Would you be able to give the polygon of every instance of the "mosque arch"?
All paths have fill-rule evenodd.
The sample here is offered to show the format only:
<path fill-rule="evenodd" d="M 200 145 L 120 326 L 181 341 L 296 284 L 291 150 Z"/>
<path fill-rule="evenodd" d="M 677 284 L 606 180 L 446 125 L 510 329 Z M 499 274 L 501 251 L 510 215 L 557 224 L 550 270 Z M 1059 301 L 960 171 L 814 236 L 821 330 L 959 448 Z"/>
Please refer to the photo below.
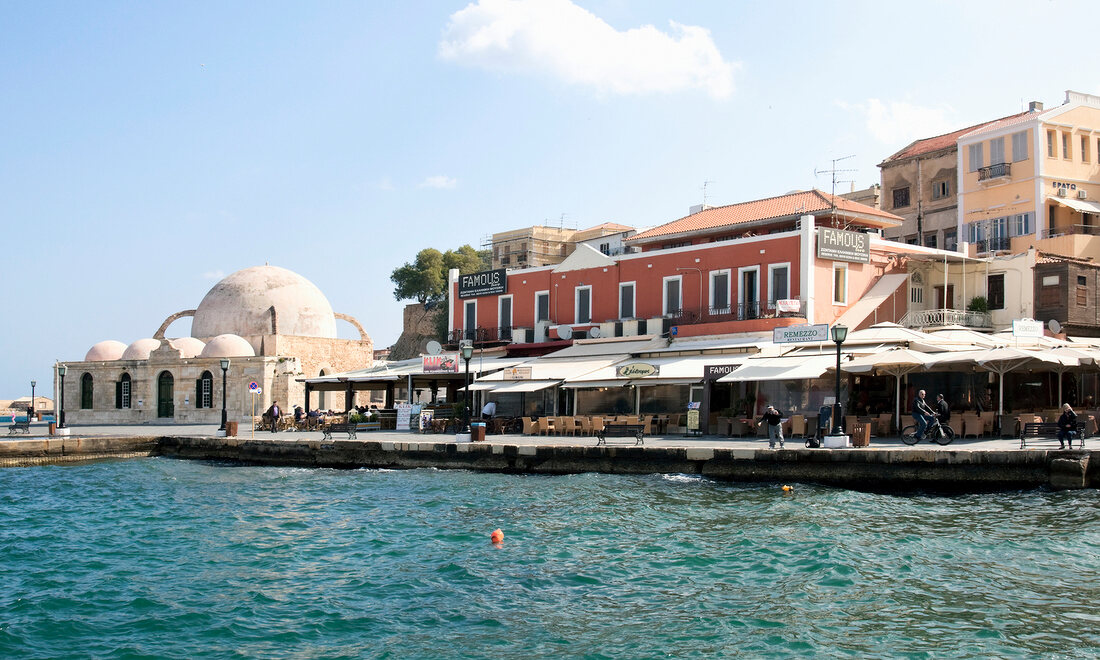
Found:
<path fill-rule="evenodd" d="M 158 377 L 157 394 L 157 416 L 161 418 L 169 418 L 174 417 L 174 378 L 170 371 L 161 371 Z"/>
<path fill-rule="evenodd" d="M 154 333 L 153 338 L 163 340 L 168 327 L 178 319 L 188 317 L 194 317 L 196 312 L 195 308 L 190 310 L 184 310 L 171 315 L 162 323 L 158 330 Z"/>
<path fill-rule="evenodd" d="M 80 388 L 81 396 L 81 409 L 92 409 L 94 401 L 94 379 L 90 373 L 86 372 L 82 375 Z"/>
<path fill-rule="evenodd" d="M 115 409 L 127 409 L 131 408 L 132 379 L 127 372 L 123 372 L 118 380 L 115 384 L 116 388 L 115 393 Z"/>

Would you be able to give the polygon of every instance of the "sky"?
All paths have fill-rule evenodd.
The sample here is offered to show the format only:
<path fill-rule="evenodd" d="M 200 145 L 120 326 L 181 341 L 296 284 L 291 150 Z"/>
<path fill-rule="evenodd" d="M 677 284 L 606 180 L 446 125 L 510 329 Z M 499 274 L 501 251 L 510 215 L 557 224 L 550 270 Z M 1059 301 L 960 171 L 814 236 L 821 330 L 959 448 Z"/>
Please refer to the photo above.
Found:
<path fill-rule="evenodd" d="M 673 221 L 703 200 L 718 206 L 816 187 L 830 191 L 835 158 L 839 192 L 879 182 L 878 163 L 910 142 L 1024 110 L 1030 99 L 1060 105 L 1067 89 L 1100 94 L 1100 55 L 1094 40 L 1067 28 L 1100 15 L 1094 1 L 854 2 L 480 0 L 476 2 L 65 2 L 0 0 L 0 210 L 5 248 L 0 270 L 8 300 L 0 314 L 0 399 L 29 395 L 31 379 L 48 395 L 55 361 L 78 361 L 99 340 L 130 342 L 152 335 L 169 314 L 196 307 L 215 282 L 238 269 L 268 263 L 300 273 L 323 290 L 335 310 L 359 318 L 379 349 L 400 335 L 403 301 L 395 301 L 389 275 L 424 248 L 480 247 L 492 233 L 539 224 L 583 228 L 609 221 L 642 228 Z M 168 337 L 190 335 L 189 318 L 170 325 Z M 356 337 L 351 325 L 338 322 L 341 337 Z"/>

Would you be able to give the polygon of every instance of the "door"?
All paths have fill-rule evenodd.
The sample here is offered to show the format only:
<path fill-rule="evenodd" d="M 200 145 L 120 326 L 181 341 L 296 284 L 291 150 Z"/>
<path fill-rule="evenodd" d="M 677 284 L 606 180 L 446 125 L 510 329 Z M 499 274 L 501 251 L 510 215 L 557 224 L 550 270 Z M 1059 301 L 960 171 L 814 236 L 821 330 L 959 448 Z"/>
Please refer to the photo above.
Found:
<path fill-rule="evenodd" d="M 759 317 L 758 278 L 758 269 L 754 268 L 741 270 L 740 300 L 741 306 L 741 319 L 751 319 Z"/>
<path fill-rule="evenodd" d="M 171 372 L 163 371 L 158 378 L 157 399 L 158 418 L 169 418 L 174 417 L 174 405 L 173 401 L 174 387 L 174 380 Z"/>
<path fill-rule="evenodd" d="M 944 297 L 944 286 L 935 286 L 936 304 L 935 309 L 954 309 L 954 299 L 953 301 L 954 288 L 952 284 L 948 284 L 946 292 L 946 301 Z"/>

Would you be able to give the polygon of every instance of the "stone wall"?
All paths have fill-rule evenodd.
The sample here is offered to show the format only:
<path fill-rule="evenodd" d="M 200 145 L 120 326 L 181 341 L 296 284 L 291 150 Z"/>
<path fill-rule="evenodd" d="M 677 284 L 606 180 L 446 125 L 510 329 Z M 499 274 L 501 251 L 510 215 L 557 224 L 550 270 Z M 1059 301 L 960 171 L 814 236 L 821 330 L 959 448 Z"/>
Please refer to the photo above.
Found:
<path fill-rule="evenodd" d="M 401 335 L 390 351 L 390 360 L 402 360 L 416 357 L 426 352 L 427 342 L 436 337 L 436 321 L 438 314 L 446 314 L 446 304 L 442 303 L 434 306 L 428 311 L 423 304 L 417 303 L 406 305 L 403 314 L 403 330 Z"/>

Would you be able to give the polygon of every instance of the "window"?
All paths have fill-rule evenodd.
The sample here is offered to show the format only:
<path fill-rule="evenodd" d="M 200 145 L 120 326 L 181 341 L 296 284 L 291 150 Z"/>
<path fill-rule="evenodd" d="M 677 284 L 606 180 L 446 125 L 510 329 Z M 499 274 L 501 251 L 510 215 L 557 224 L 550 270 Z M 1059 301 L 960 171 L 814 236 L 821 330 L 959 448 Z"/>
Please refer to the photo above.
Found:
<path fill-rule="evenodd" d="M 790 271 L 789 264 L 773 264 L 768 266 L 769 274 L 769 283 L 768 300 L 770 305 L 774 305 L 775 300 L 787 299 L 790 297 L 789 274 Z"/>
<path fill-rule="evenodd" d="M 833 277 L 833 304 L 838 305 L 847 305 L 847 265 L 843 264 L 835 263 Z"/>
<path fill-rule="evenodd" d="M 664 315 L 679 315 L 681 308 L 681 286 L 682 276 L 673 276 L 663 278 L 663 289 L 662 310 Z"/>
<path fill-rule="evenodd" d="M 535 321 L 537 322 L 549 320 L 549 291 L 541 291 L 535 293 Z"/>
<path fill-rule="evenodd" d="M 983 147 L 981 143 L 969 145 L 968 150 L 969 159 L 968 170 L 970 172 L 975 172 L 984 166 Z"/>
<path fill-rule="evenodd" d="M 1027 141 L 1027 131 L 1021 131 L 1012 135 L 1012 144 L 1013 162 L 1017 162 L 1027 160 L 1028 156 Z"/>
<path fill-rule="evenodd" d="M 990 164 L 993 165 L 1002 164 L 1005 162 L 1004 153 L 1004 138 L 1001 137 L 990 140 Z"/>
<path fill-rule="evenodd" d="M 760 287 L 759 278 L 760 266 L 739 267 L 739 284 L 738 291 L 740 308 L 739 319 L 746 319 L 757 318 L 760 314 L 759 295 Z"/>
<path fill-rule="evenodd" d="M 510 341 L 512 338 L 512 295 L 498 297 L 498 309 L 499 339 L 505 341 Z"/>
<path fill-rule="evenodd" d="M 1067 160 L 1072 158 L 1071 149 L 1070 134 L 1067 132 L 1062 132 L 1062 158 Z"/>
<path fill-rule="evenodd" d="M 923 303 L 923 290 L 922 286 L 918 284 L 915 284 L 910 287 L 910 303 L 915 303 L 919 304 Z"/>
<path fill-rule="evenodd" d="M 710 308 L 712 314 L 720 314 L 729 313 L 730 309 L 730 271 L 728 270 L 711 271 L 710 276 Z"/>
<path fill-rule="evenodd" d="M 957 230 L 944 230 L 944 244 L 943 249 L 953 251 L 957 251 L 958 247 L 957 240 Z"/>
<path fill-rule="evenodd" d="M 619 283 L 619 319 L 629 319 L 635 316 L 635 282 Z"/>
<path fill-rule="evenodd" d="M 901 208 L 908 207 L 910 203 L 909 186 L 904 187 L 893 189 L 893 208 Z"/>
<path fill-rule="evenodd" d="M 129 409 L 131 406 L 131 379 L 128 373 L 123 373 L 119 381 L 115 383 L 116 387 L 115 406 L 116 409 Z"/>
<path fill-rule="evenodd" d="M 1052 158 L 1056 157 L 1055 146 L 1055 131 L 1051 130 L 1047 130 L 1047 147 L 1048 157 Z"/>
<path fill-rule="evenodd" d="M 1032 233 L 1031 224 L 1031 213 L 1017 214 L 1011 217 L 1010 224 L 1011 236 L 1024 236 Z"/>
<path fill-rule="evenodd" d="M 906 244 L 915 245 L 919 244 L 918 243 L 918 238 L 914 236 L 915 237 L 910 237 L 906 238 Z"/>
<path fill-rule="evenodd" d="M 601 243 L 599 248 L 600 252 L 606 255 L 610 255 L 610 243 Z"/>
<path fill-rule="evenodd" d="M 999 310 L 1004 309 L 1005 296 L 1004 293 L 1004 274 L 997 274 L 993 275 L 989 275 L 987 280 L 988 306 L 990 310 Z"/>
<path fill-rule="evenodd" d="M 83 373 L 81 380 L 81 409 L 92 409 L 93 405 L 93 376 L 89 373 Z"/>
<path fill-rule="evenodd" d="M 575 288 L 575 323 L 587 323 L 591 322 L 591 300 L 592 288 L 589 284 L 588 286 L 579 286 Z"/>
<path fill-rule="evenodd" d="M 934 233 L 930 233 L 925 235 L 924 240 L 924 246 L 926 247 L 937 248 L 937 235 Z"/>
<path fill-rule="evenodd" d="M 1087 163 L 1089 162 L 1089 140 L 1087 136 L 1081 136 L 1080 140 L 1081 146 L 1081 156 L 1082 162 Z"/>
<path fill-rule="evenodd" d="M 464 312 L 463 339 L 470 340 L 474 340 L 477 326 L 476 301 L 466 301 L 464 307 Z"/>
<path fill-rule="evenodd" d="M 932 183 L 932 195 L 933 199 L 943 199 L 949 196 L 949 181 L 947 180 L 937 181 Z"/>
<path fill-rule="evenodd" d="M 1088 299 L 1087 284 L 1087 276 L 1077 276 L 1076 299 L 1077 306 L 1087 306 Z"/>
<path fill-rule="evenodd" d="M 213 377 L 210 371 L 204 371 L 196 384 L 196 408 L 213 408 Z"/>

